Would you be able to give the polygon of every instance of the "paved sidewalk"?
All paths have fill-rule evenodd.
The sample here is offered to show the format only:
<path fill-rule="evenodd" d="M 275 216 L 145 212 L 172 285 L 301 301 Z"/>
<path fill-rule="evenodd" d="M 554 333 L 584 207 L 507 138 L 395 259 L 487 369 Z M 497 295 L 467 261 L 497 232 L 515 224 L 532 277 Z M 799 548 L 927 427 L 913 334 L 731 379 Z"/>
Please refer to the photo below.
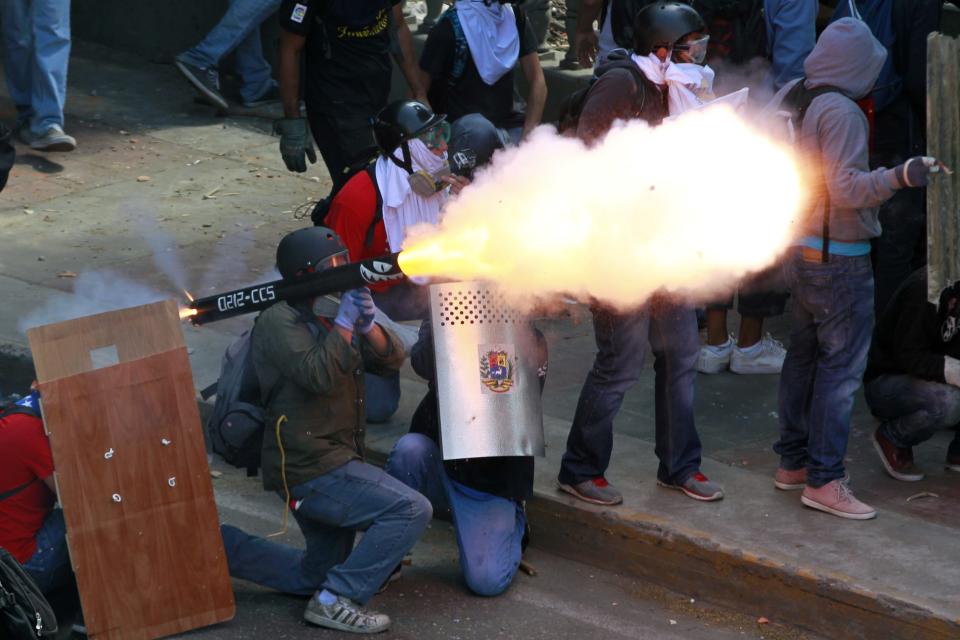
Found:
<path fill-rule="evenodd" d="M 836 637 L 948 638 L 960 635 L 959 475 L 944 470 L 946 433 L 917 450 L 918 462 L 929 477 L 921 483 L 901 483 L 886 477 L 868 440 L 876 423 L 858 399 L 848 460 L 854 490 L 881 513 L 876 521 L 850 522 L 801 508 L 798 494 L 774 491 L 777 376 L 741 377 L 728 373 L 698 378 L 696 411 L 706 457 L 704 471 L 723 485 L 728 497 L 718 504 L 701 504 L 656 487 L 653 447 L 653 376 L 649 361 L 640 383 L 628 393 L 616 425 L 617 436 L 609 478 L 625 491 L 625 505 L 612 510 L 581 505 L 555 491 L 556 473 L 580 386 L 595 353 L 587 309 L 573 306 L 569 316 L 542 321 L 551 351 L 550 374 L 543 400 L 549 455 L 537 465 L 537 499 L 530 504 L 535 546 L 604 566 L 616 566 L 696 597 L 736 606 Z M 183 299 L 182 288 L 199 296 L 249 283 L 270 273 L 276 243 L 287 231 L 304 225 L 293 213 L 308 200 L 326 194 L 330 183 L 320 163 L 301 176 L 285 171 L 266 119 L 254 117 L 213 118 L 212 110 L 193 103 L 192 94 L 171 66 L 151 65 L 98 47 L 76 43 L 70 69 L 67 130 L 78 138 L 78 150 L 69 154 L 38 154 L 18 146 L 18 162 L 0 202 L 0 345 L 27 345 L 19 326 L 28 315 L 56 312 L 55 303 L 92 312 L 107 303 L 127 306 L 161 295 Z M 247 316 L 198 329 L 185 326 L 198 390 L 215 380 L 223 348 L 253 320 Z M 371 427 L 371 447 L 382 456 L 401 432 L 425 387 L 407 367 L 403 375 L 403 405 L 391 425 Z M 11 123 L 14 109 L 6 96 L 0 97 L 0 118 Z M 784 340 L 785 318 L 768 327 Z M 66 297 L 76 285 L 84 295 Z M 936 494 L 907 501 L 921 491 Z"/>

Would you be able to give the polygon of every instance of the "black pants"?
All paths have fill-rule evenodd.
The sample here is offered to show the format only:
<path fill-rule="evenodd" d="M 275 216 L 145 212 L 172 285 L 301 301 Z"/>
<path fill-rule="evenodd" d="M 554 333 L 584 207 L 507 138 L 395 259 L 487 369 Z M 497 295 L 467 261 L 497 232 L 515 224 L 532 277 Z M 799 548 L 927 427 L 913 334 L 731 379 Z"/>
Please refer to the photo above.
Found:
<path fill-rule="evenodd" d="M 376 154 L 376 146 L 373 136 L 371 121 L 379 109 L 372 107 L 368 110 L 357 108 L 334 115 L 308 109 L 307 116 L 314 140 L 333 182 L 331 195 L 336 193 L 355 172 L 363 168 Z"/>
<path fill-rule="evenodd" d="M 879 218 L 882 231 L 881 236 L 874 240 L 875 302 L 875 311 L 877 318 L 882 313 L 896 290 L 912 272 L 926 263 L 926 216 L 925 205 L 926 189 L 902 189 L 880 207 Z"/>

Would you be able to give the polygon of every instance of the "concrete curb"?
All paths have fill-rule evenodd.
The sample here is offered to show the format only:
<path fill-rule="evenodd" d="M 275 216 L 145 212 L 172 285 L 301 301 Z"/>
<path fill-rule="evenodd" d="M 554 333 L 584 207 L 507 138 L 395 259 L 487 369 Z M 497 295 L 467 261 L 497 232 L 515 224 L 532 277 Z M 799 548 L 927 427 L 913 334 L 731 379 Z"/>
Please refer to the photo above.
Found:
<path fill-rule="evenodd" d="M 654 584 L 708 602 L 740 611 L 754 610 L 757 615 L 808 630 L 828 638 L 938 640 L 960 638 L 960 621 L 893 594 L 866 590 L 858 586 L 853 578 L 840 573 L 826 574 L 750 553 L 744 548 L 722 544 L 704 532 L 682 528 L 649 514 L 625 516 L 620 510 L 588 505 L 539 489 L 527 504 L 532 546 L 554 554 L 604 569 L 642 578 Z M 388 451 L 368 451 L 369 462 L 384 465 Z"/>
<path fill-rule="evenodd" d="M 655 517 L 625 517 L 615 510 L 568 503 L 565 499 L 539 491 L 527 506 L 532 532 L 532 544 L 544 550 L 604 569 L 627 573 L 693 597 L 743 611 L 752 607 L 757 614 L 832 638 L 899 638 L 941 640 L 960 637 L 960 621 L 893 594 L 870 591 L 858 586 L 851 577 L 838 573 L 820 573 L 718 543 L 707 534 L 663 523 Z"/>

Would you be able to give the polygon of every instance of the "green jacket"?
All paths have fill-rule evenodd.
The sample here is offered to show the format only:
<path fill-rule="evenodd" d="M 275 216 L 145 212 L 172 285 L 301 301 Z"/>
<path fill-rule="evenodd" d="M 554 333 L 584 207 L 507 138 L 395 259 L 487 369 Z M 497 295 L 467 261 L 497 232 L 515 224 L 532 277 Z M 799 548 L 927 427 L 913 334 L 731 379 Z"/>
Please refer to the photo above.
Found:
<path fill-rule="evenodd" d="M 385 358 L 375 354 L 364 339 L 358 339 L 360 348 L 348 344 L 336 330 L 317 325 L 314 331 L 304 320 L 299 309 L 283 301 L 267 309 L 258 317 L 252 338 L 253 362 L 260 385 L 261 397 L 266 409 L 262 459 L 263 483 L 266 490 L 282 490 L 281 453 L 276 434 L 277 420 L 283 415 L 288 419 L 280 428 L 287 484 L 292 487 L 314 479 L 354 459 L 363 457 L 364 427 L 365 421 L 363 372 L 386 373 L 399 370 L 404 358 L 403 344 L 395 334 L 384 328 L 390 346 Z"/>

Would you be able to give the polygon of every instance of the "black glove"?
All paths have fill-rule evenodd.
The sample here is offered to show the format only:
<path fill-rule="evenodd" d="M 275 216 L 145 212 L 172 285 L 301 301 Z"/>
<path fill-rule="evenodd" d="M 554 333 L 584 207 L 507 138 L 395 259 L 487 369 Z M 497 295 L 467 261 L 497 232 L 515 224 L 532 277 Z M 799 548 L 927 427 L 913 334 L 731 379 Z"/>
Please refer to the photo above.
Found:
<path fill-rule="evenodd" d="M 902 187 L 925 187 L 929 183 L 929 174 L 939 172 L 940 168 L 940 164 L 935 158 L 927 156 L 917 156 L 909 159 L 903 164 L 895 167 L 895 174 Z"/>
<path fill-rule="evenodd" d="M 306 171 L 306 156 L 313 164 L 317 160 L 314 148 L 308 132 L 307 122 L 305 118 L 283 118 L 274 122 L 274 133 L 281 135 L 280 152 L 288 170 L 301 173 Z"/>

